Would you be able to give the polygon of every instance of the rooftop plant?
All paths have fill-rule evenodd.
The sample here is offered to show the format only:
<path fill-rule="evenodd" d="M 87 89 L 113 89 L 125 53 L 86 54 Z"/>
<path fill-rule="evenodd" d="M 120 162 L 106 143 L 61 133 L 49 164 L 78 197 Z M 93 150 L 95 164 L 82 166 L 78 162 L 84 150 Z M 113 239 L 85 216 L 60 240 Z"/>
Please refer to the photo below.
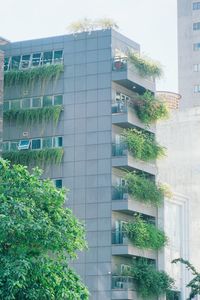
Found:
<path fill-rule="evenodd" d="M 135 157 L 142 160 L 147 161 L 156 159 L 164 155 L 165 153 L 165 149 L 157 143 L 153 137 L 153 135 L 147 132 L 146 133 L 143 131 L 135 129 L 125 129 L 123 132 L 123 136 L 126 143 L 128 147 L 128 149 L 133 155 Z"/>
<path fill-rule="evenodd" d="M 168 290 L 171 290 L 174 283 L 173 279 L 165 272 L 163 271 L 158 271 L 155 266 L 155 265 L 148 261 L 147 259 L 143 258 L 133 259 L 133 265 L 131 271 L 133 277 L 136 284 L 138 293 L 142 296 L 143 299 L 149 299 L 152 297 L 158 297 L 165 294 Z"/>
<path fill-rule="evenodd" d="M 151 180 L 147 178 L 142 174 L 138 174 L 135 172 L 130 172 L 126 174 L 125 178 L 127 182 L 128 193 L 132 196 L 137 200 L 146 203 L 150 203 L 156 206 L 158 206 L 163 202 L 166 191 L 166 187 L 164 185 L 158 184 L 157 185 Z"/>
<path fill-rule="evenodd" d="M 150 77 L 159 78 L 161 77 L 163 72 L 161 66 L 158 62 L 154 61 L 147 57 L 141 56 L 139 53 L 131 52 L 128 55 L 128 61 L 135 66 L 139 73 L 142 77 Z"/>
<path fill-rule="evenodd" d="M 13 164 L 32 165 L 36 166 L 40 166 L 40 167 L 47 164 L 58 164 L 61 162 L 64 152 L 63 148 L 48 148 L 50 149 L 32 150 L 27 150 L 13 151 L 3 152 L 2 155 L 3 158 L 8 160 Z"/>
<path fill-rule="evenodd" d="M 81 20 L 74 22 L 69 25 L 67 29 L 72 33 L 89 32 L 94 31 L 92 30 L 102 29 L 104 30 L 113 28 L 114 29 L 118 29 L 118 25 L 113 20 L 109 18 L 105 18 L 94 20 L 93 20 L 85 18 L 82 20 Z"/>
<path fill-rule="evenodd" d="M 155 122 L 160 119 L 165 119 L 169 116 L 169 112 L 166 103 L 155 97 L 151 92 L 147 91 L 142 95 L 138 97 L 140 98 L 135 102 L 134 106 L 138 117 L 144 124 L 149 125 Z"/>
<path fill-rule="evenodd" d="M 140 248 L 154 249 L 155 250 L 162 248 L 166 244 L 167 240 L 167 238 L 164 232 L 156 227 L 155 225 L 151 224 L 146 221 L 142 219 L 140 215 L 136 214 L 133 221 L 128 223 L 124 224 L 124 228 L 125 233 L 132 243 L 136 246 Z"/>
<path fill-rule="evenodd" d="M 56 106 L 51 106 L 39 108 L 25 109 L 15 110 L 11 110 L 5 111 L 3 115 L 5 120 L 10 121 L 16 120 L 16 124 L 34 125 L 36 123 L 44 123 L 48 122 L 53 121 L 55 127 L 57 125 L 62 109 L 62 105 L 54 105 Z"/>
<path fill-rule="evenodd" d="M 57 79 L 62 72 L 63 72 L 64 68 L 63 64 L 53 64 L 51 65 L 45 65 L 43 66 L 26 69 L 20 70 L 14 70 L 6 71 L 4 74 L 4 83 L 6 87 L 14 86 L 19 85 L 30 88 L 37 81 L 41 83 L 41 87 L 44 88 L 44 86 L 49 80 L 53 79 Z"/>

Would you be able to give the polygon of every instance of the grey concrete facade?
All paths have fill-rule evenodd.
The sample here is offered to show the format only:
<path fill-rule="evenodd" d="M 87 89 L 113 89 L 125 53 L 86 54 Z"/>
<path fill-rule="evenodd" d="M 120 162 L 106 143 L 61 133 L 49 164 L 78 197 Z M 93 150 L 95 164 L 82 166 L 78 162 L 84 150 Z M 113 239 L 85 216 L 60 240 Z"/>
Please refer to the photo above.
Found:
<path fill-rule="evenodd" d="M 60 165 L 50 165 L 45 169 L 44 176 L 54 179 L 62 179 L 63 185 L 70 189 L 67 205 L 72 209 L 76 216 L 86 224 L 88 247 L 88 251 L 79 254 L 79 258 L 73 265 L 88 287 L 91 295 L 90 300 L 123 300 L 140 299 L 134 288 L 130 289 L 121 285 L 119 279 L 113 287 L 113 279 L 122 265 L 129 265 L 133 256 L 140 256 L 156 260 L 159 269 L 165 269 L 164 254 L 156 251 L 140 250 L 125 241 L 121 244 L 112 243 L 112 232 L 117 223 L 129 220 L 135 211 L 153 217 L 160 228 L 164 227 L 164 210 L 159 213 L 156 209 L 138 202 L 133 199 L 112 200 L 112 185 L 119 182 L 123 178 L 124 170 L 141 170 L 151 175 L 157 180 L 160 173 L 155 163 L 147 163 L 136 160 L 128 153 L 123 156 L 112 155 L 112 146 L 124 128 L 131 128 L 135 126 L 145 129 L 131 108 L 126 111 L 117 111 L 113 113 L 112 109 L 116 109 L 115 96 L 118 91 L 133 99 L 136 92 L 142 93 L 147 89 L 155 93 L 155 84 L 153 80 L 141 78 L 135 69 L 128 67 L 118 71 L 118 65 L 113 66 L 113 58 L 119 55 L 119 53 L 126 54 L 129 49 L 140 51 L 140 45 L 112 30 L 104 30 L 74 35 L 68 35 L 42 39 L 12 43 L 4 47 L 5 57 L 10 57 L 48 51 L 63 50 L 64 72 L 56 82 L 49 82 L 42 91 L 39 83 L 34 85 L 33 89 L 27 90 L 19 86 L 5 89 L 4 102 L 8 101 L 12 102 L 19 99 L 49 95 L 63 95 L 63 110 L 58 125 L 55 129 L 51 123 L 43 126 L 36 124 L 30 128 L 23 124 L 16 127 L 16 122 L 4 122 L 3 136 L 4 142 L 24 139 L 24 135 L 30 139 L 54 136 L 63 136 L 64 159 Z M 153 126 L 145 130 L 155 133 L 157 129 Z"/>
<path fill-rule="evenodd" d="M 198 6 L 199 1 L 187 0 L 178 0 L 178 59 L 179 87 L 179 91 L 183 98 L 180 105 L 181 108 L 186 108 L 195 107 L 200 105 L 199 99 L 200 93 L 200 78 L 199 74 L 200 70 L 200 50 L 199 46 L 200 40 L 200 32 L 199 28 L 200 16 L 200 10 Z"/>

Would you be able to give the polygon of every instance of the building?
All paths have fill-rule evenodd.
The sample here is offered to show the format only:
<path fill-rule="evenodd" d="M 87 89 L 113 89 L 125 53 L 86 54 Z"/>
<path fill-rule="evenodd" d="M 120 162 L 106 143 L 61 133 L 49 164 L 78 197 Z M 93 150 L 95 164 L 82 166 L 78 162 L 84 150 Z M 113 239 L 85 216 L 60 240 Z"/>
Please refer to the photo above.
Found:
<path fill-rule="evenodd" d="M 199 102 L 200 84 L 199 80 L 200 64 L 200 2 L 192 0 L 178 0 L 178 46 L 179 78 L 179 91 L 181 91 L 183 99 L 181 106 L 181 108 L 186 108 L 199 106 Z"/>
<path fill-rule="evenodd" d="M 73 265 L 89 288 L 91 295 L 90 299 L 119 300 L 139 299 L 132 277 L 128 275 L 134 257 L 144 257 L 155 263 L 158 269 L 168 270 L 177 281 L 177 291 L 173 293 L 174 299 L 183 299 L 185 282 L 180 267 L 172 266 L 167 255 L 174 258 L 181 255 L 182 247 L 186 240 L 184 230 L 182 240 L 168 245 L 165 250 L 152 250 L 135 247 L 124 233 L 124 224 L 132 220 L 135 213 L 140 213 L 147 223 L 152 223 L 167 231 L 171 240 L 175 231 L 178 236 L 181 224 L 174 222 L 178 216 L 182 221 L 183 208 L 176 212 L 177 197 L 159 208 L 134 200 L 127 189 L 126 172 L 142 173 L 155 187 L 157 180 L 171 183 L 169 176 L 174 171 L 170 169 L 171 161 L 157 163 L 136 159 L 122 142 L 123 130 L 134 128 L 146 133 L 154 139 L 157 134 L 159 142 L 167 147 L 171 144 L 170 134 L 166 135 L 167 130 L 172 130 L 171 122 L 157 125 L 148 127 L 139 119 L 131 104 L 147 90 L 155 94 L 155 80 L 151 77 L 141 76 L 136 68 L 130 65 L 126 55 L 129 50 L 140 52 L 140 46 L 114 30 L 100 30 L 89 33 L 85 32 L 75 35 L 68 35 L 42 39 L 10 43 L 2 48 L 5 54 L 4 67 L 5 72 L 4 105 L 3 156 L 14 161 L 27 163 L 33 167 L 36 160 L 45 169 L 44 176 L 52 178 L 57 187 L 67 186 L 70 190 L 67 206 L 86 224 L 89 251 L 79 254 L 79 259 Z M 172 94 L 159 94 L 165 99 L 177 100 L 177 96 Z M 173 155 L 174 148 L 172 146 L 169 152 Z M 171 226 L 167 227 L 169 216 Z M 47 66 L 51 75 L 46 73 Z M 183 296 L 180 298 L 180 290 Z"/>

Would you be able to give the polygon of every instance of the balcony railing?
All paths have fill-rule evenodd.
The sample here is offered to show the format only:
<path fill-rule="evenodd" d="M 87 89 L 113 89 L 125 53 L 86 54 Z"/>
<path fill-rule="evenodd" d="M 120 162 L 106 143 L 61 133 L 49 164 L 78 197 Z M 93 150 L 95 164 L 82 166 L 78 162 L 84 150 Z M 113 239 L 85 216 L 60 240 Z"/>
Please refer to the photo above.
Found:
<path fill-rule="evenodd" d="M 127 144 L 125 143 L 118 143 L 120 144 L 113 143 L 112 146 L 112 156 L 127 156 L 128 152 Z"/>
<path fill-rule="evenodd" d="M 116 57 L 118 56 L 114 57 L 113 61 L 113 65 L 112 67 L 113 71 L 123 71 L 127 70 L 127 61 L 128 61 L 127 57 Z"/>
<path fill-rule="evenodd" d="M 112 189 L 112 200 L 127 200 L 128 198 L 128 187 L 124 185 L 120 185 L 116 186 L 113 186 Z"/>
<path fill-rule="evenodd" d="M 121 276 L 113 275 L 112 278 L 112 289 L 117 290 L 135 290 L 134 283 L 134 279 L 130 276 Z"/>
<path fill-rule="evenodd" d="M 113 230 L 112 233 L 112 244 L 123 244 L 127 245 L 128 243 L 128 238 L 125 232 L 126 231 L 120 230 Z"/>
<path fill-rule="evenodd" d="M 126 101 L 122 102 L 123 101 L 118 101 L 112 104 L 112 114 L 121 113 L 127 113 L 128 109 L 128 103 Z"/>

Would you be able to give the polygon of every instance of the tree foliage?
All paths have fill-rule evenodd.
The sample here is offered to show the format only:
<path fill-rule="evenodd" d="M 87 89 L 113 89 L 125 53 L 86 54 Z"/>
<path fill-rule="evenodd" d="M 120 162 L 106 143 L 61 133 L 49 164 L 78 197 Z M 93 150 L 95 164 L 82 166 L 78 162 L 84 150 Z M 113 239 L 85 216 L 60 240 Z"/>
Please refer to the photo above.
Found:
<path fill-rule="evenodd" d="M 183 259 L 183 258 L 179 258 L 172 261 L 172 263 L 174 263 L 181 262 L 179 263 L 185 264 L 187 269 L 192 272 L 192 274 L 194 277 L 187 285 L 188 288 L 191 288 L 191 291 L 188 299 L 186 300 L 190 300 L 195 298 L 195 296 L 200 295 L 200 274 L 196 269 L 189 261 Z"/>
<path fill-rule="evenodd" d="M 81 20 L 71 23 L 68 27 L 69 32 L 74 33 L 86 32 L 90 32 L 94 30 L 103 29 L 103 30 L 110 29 L 117 29 L 119 28 L 115 21 L 109 18 L 105 18 L 94 20 L 93 20 L 85 18 L 82 20 Z"/>
<path fill-rule="evenodd" d="M 88 293 L 86 288 L 75 273 L 69 266 L 70 259 L 76 258 L 76 250 L 82 250 L 86 247 L 85 236 L 85 232 L 83 227 L 68 208 L 64 208 L 65 196 L 65 191 L 56 189 L 50 180 L 41 180 L 41 171 L 37 168 L 30 174 L 25 166 L 17 165 L 11 166 L 8 162 L 1 159 L 0 162 L 0 266 L 0 299 L 9 300 L 13 299 L 20 300 L 39 300 L 43 299 L 54 300 L 60 299 L 67 300 L 84 300 L 88 299 Z"/>

